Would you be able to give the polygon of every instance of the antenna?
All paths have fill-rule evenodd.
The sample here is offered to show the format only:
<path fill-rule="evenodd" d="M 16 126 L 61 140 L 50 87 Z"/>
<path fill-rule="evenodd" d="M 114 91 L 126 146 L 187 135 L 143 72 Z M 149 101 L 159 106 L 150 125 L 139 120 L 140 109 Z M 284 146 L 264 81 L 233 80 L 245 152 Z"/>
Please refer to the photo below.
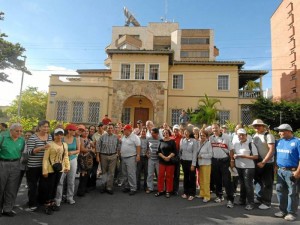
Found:
<path fill-rule="evenodd" d="M 126 17 L 125 22 L 125 26 L 129 26 L 130 24 L 130 23 L 134 25 L 136 27 L 140 26 L 139 22 L 135 19 L 135 18 L 129 11 L 125 6 L 123 9 L 125 17 Z"/>

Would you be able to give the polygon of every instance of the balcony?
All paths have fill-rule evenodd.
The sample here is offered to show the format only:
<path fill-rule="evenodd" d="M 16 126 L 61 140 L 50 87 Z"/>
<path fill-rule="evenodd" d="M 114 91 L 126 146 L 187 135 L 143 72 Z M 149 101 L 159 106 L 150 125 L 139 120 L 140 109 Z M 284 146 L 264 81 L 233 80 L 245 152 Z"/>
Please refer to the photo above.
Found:
<path fill-rule="evenodd" d="M 262 92 L 260 91 L 251 91 L 239 90 L 239 98 L 244 99 L 255 99 L 261 96 L 262 96 Z"/>

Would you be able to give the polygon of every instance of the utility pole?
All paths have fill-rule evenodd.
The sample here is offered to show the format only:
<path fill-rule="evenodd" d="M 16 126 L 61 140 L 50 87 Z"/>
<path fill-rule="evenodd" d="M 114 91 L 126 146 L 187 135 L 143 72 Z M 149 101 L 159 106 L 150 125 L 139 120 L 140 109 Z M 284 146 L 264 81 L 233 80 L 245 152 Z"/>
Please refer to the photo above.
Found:
<path fill-rule="evenodd" d="M 25 56 L 20 56 L 24 58 L 24 64 L 22 70 L 22 74 L 21 83 L 19 96 L 18 105 L 18 119 L 20 119 L 20 115 L 21 103 L 22 95 L 22 91 L 24 76 L 24 72 L 26 68 L 25 66 L 26 60 L 27 57 Z"/>

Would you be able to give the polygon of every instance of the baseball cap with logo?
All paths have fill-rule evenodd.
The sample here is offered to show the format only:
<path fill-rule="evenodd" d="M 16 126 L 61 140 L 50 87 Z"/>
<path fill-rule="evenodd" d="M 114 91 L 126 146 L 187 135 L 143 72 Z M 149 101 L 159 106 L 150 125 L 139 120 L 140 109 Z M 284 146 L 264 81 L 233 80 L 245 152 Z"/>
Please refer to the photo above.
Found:
<path fill-rule="evenodd" d="M 237 130 L 237 134 L 247 134 L 246 130 L 242 128 L 241 128 Z"/>

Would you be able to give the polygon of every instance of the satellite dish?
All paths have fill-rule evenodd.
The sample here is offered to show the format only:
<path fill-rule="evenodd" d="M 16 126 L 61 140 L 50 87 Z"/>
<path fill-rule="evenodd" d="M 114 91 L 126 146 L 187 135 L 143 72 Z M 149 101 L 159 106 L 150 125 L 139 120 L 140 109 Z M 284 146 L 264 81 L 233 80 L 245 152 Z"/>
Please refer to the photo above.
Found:
<path fill-rule="evenodd" d="M 125 22 L 125 26 L 129 26 L 130 24 L 130 23 L 137 27 L 141 25 L 139 23 L 135 18 L 129 11 L 125 6 L 123 9 L 125 17 L 126 17 Z"/>

